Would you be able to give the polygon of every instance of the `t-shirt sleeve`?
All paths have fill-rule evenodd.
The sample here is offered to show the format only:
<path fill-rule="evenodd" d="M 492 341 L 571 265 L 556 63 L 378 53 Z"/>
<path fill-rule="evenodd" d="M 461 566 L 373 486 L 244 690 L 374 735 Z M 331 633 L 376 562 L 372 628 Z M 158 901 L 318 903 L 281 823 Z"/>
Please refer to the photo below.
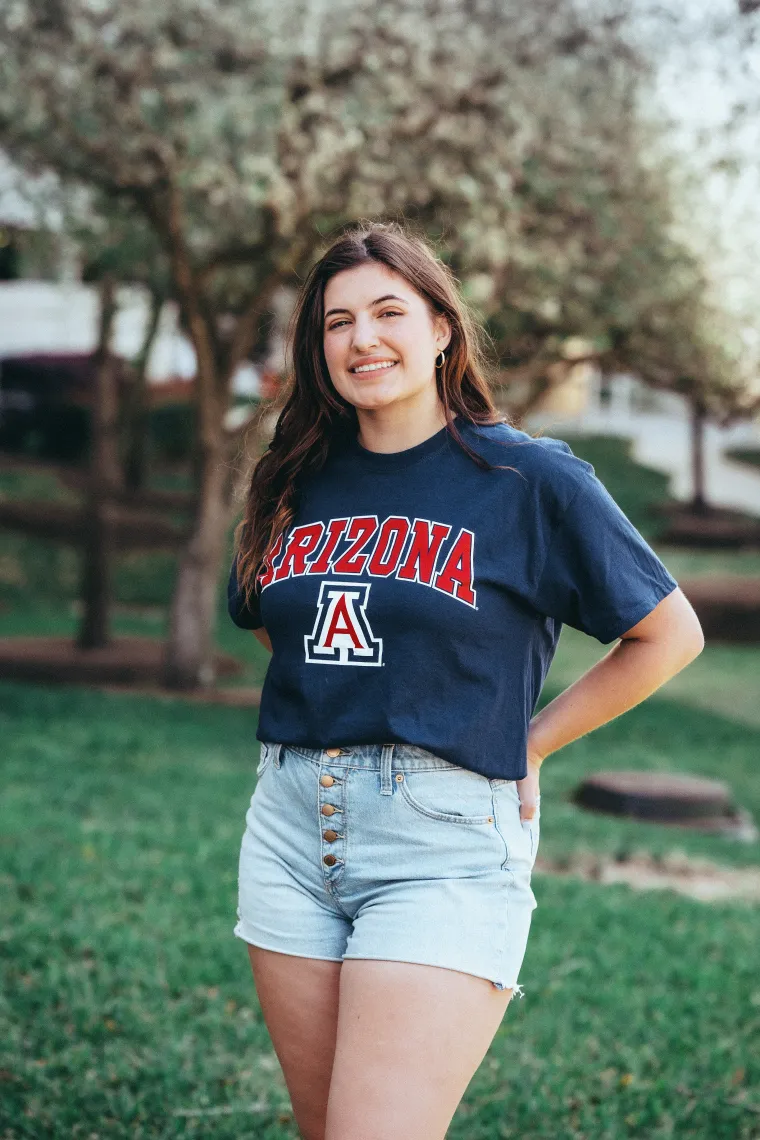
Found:
<path fill-rule="evenodd" d="M 658 603 L 679 585 L 590 468 L 580 475 L 578 486 L 552 534 L 535 602 L 537 610 L 594 637 L 604 645 L 619 637 L 653 610 Z"/>
<path fill-rule="evenodd" d="M 252 630 L 262 628 L 264 624 L 262 620 L 258 596 L 254 595 L 250 606 L 246 605 L 244 596 L 238 585 L 237 574 L 237 556 L 233 561 L 230 572 L 227 590 L 228 612 L 233 622 L 242 629 Z"/>

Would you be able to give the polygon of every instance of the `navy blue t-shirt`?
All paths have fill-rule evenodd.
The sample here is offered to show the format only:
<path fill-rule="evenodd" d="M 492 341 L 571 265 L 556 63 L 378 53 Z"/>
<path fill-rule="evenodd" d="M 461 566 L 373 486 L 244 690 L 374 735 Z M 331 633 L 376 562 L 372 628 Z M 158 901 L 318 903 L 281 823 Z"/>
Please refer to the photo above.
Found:
<path fill-rule="evenodd" d="M 504 424 L 478 426 L 458 418 L 456 424 L 468 445 L 491 462 L 518 470 L 482 470 L 458 445 L 445 428 L 415 447 L 393 454 L 368 451 L 352 438 L 302 489 L 296 517 L 268 554 L 261 576 L 262 592 L 250 610 L 243 603 L 232 564 L 228 588 L 229 616 L 243 629 L 266 628 L 273 648 L 261 699 L 258 740 L 322 749 L 361 743 L 409 743 L 491 778 L 523 779 L 528 728 L 565 622 L 607 644 L 638 623 L 678 584 L 596 477 L 592 465 L 575 456 L 564 441 L 530 435 Z"/>

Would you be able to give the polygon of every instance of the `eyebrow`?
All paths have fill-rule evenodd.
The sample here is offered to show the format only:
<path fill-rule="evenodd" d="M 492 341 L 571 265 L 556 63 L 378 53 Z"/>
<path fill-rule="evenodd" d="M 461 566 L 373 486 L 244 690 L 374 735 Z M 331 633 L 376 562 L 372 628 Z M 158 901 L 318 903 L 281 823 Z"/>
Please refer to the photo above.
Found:
<path fill-rule="evenodd" d="M 371 306 L 375 306 L 384 301 L 391 300 L 401 301 L 403 303 L 407 303 L 405 299 L 392 294 L 387 294 L 377 299 L 371 303 Z M 325 319 L 332 315 L 351 311 L 347 309 L 334 308 L 325 313 Z"/>

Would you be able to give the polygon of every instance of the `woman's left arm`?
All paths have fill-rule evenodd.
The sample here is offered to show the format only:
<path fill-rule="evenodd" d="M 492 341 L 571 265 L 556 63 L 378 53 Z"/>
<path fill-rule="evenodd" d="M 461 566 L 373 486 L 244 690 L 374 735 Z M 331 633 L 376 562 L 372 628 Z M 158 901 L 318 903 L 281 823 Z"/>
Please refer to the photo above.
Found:
<path fill-rule="evenodd" d="M 697 616 L 680 588 L 676 588 L 645 617 L 625 633 L 609 652 L 539 712 L 531 721 L 528 736 L 528 776 L 518 784 L 523 805 L 522 818 L 532 818 L 535 808 L 535 796 L 538 792 L 538 770 L 547 756 L 620 715 L 644 700 L 698 656 L 704 647 L 704 636 Z"/>

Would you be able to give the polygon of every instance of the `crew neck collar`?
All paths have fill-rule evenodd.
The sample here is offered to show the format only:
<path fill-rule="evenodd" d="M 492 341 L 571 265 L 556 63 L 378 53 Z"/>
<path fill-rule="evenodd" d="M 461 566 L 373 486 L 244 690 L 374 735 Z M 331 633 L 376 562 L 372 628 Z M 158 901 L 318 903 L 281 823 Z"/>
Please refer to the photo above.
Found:
<path fill-rule="evenodd" d="M 404 450 L 390 453 L 372 451 L 362 446 L 356 437 L 352 436 L 348 442 L 348 453 L 364 465 L 379 470 L 393 471 L 408 467 L 432 455 L 447 445 L 449 435 L 448 428 L 445 426 L 437 432 L 420 443 Z M 461 431 L 463 420 L 458 414 L 454 419 L 455 426 Z"/>

